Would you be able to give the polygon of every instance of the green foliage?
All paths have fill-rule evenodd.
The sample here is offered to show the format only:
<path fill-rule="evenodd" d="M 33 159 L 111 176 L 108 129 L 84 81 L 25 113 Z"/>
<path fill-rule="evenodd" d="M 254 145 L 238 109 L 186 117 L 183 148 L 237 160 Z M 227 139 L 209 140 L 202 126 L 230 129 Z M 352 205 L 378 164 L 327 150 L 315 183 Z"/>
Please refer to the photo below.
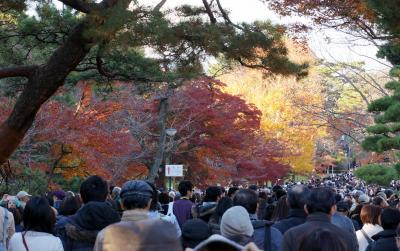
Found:
<path fill-rule="evenodd" d="M 381 152 L 381 151 L 378 146 L 378 143 L 379 141 L 387 139 L 387 137 L 382 135 L 372 135 L 374 136 L 370 136 L 366 137 L 362 143 L 362 146 L 364 150 L 369 151 L 377 152 Z"/>
<path fill-rule="evenodd" d="M 6 182 L 3 180 L 0 184 L 0 193 L 15 194 L 22 190 L 26 191 L 31 194 L 36 195 L 43 195 L 47 190 L 47 179 L 46 175 L 43 171 L 37 170 L 34 171 L 28 167 L 22 166 L 16 166 L 15 169 L 15 175 Z"/>
<path fill-rule="evenodd" d="M 376 100 L 372 102 L 371 103 L 368 107 L 368 111 L 370 112 L 383 111 L 389 108 L 389 107 L 393 102 L 393 98 L 387 96 Z"/>
<path fill-rule="evenodd" d="M 390 129 L 387 125 L 383 124 L 377 124 L 368 128 L 367 127 L 367 131 L 370 133 L 377 134 L 384 134 L 389 132 L 390 130 Z"/>
<path fill-rule="evenodd" d="M 357 177 L 365 181 L 369 184 L 388 185 L 389 185 L 392 180 L 395 180 L 399 178 L 399 175 L 395 167 L 388 167 L 380 165 L 374 164 L 370 164 L 372 165 L 367 165 L 357 169 L 354 172 Z"/>
<path fill-rule="evenodd" d="M 83 180 L 81 178 L 77 177 L 73 177 L 72 179 L 68 180 L 67 180 L 61 176 L 56 176 L 53 178 L 53 182 L 59 185 L 63 190 L 68 191 L 72 191 L 76 193 L 78 193 L 80 188 L 80 184 L 81 184 Z"/>
<path fill-rule="evenodd" d="M 393 92 L 391 96 L 386 97 L 376 100 L 369 105 L 368 110 L 371 112 L 379 112 L 375 118 L 376 125 L 370 127 L 366 130 L 371 134 L 374 135 L 366 138 L 362 145 L 365 150 L 381 152 L 396 149 L 400 149 L 400 137 L 396 133 L 400 128 L 400 83 L 398 79 L 400 76 L 399 64 L 400 64 L 400 20 L 399 16 L 400 8 L 398 1 L 382 0 L 368 0 L 368 6 L 378 14 L 376 22 L 381 31 L 382 31 L 388 35 L 388 39 L 387 43 L 382 45 L 378 53 L 378 57 L 385 58 L 391 62 L 394 66 L 390 73 L 393 78 L 398 78 L 387 83 L 385 88 Z M 386 134 L 389 132 L 393 134 Z M 380 134 L 385 134 L 384 136 Z"/>

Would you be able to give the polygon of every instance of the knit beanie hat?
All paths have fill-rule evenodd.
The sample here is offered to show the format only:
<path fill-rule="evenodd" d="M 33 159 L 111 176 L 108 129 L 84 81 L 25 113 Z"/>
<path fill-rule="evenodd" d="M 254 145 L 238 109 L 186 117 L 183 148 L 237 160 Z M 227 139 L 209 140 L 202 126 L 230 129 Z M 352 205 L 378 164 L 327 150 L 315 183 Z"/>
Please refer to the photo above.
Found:
<path fill-rule="evenodd" d="M 221 233 L 223 236 L 228 238 L 240 235 L 253 236 L 254 229 L 251 223 L 249 215 L 247 211 L 244 207 L 240 206 L 234 206 L 227 210 L 223 215 L 221 221 Z"/>

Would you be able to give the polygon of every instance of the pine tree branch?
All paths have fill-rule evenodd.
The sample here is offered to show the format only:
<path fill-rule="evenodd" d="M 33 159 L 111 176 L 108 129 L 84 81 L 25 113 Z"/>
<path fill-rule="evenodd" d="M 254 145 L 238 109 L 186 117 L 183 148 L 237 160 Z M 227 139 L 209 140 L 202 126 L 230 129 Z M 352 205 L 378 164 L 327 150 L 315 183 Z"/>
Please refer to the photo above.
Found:
<path fill-rule="evenodd" d="M 216 0 L 217 5 L 225 21 L 229 24 L 238 29 L 243 30 L 243 27 L 239 26 L 239 25 L 233 23 L 230 18 L 229 16 L 222 6 L 219 0 Z"/>
<path fill-rule="evenodd" d="M 29 66 L 15 66 L 11 67 L 3 68 L 0 69 L 0 79 L 14 77 L 25 77 L 29 78 L 33 75 L 34 71 L 39 67 L 35 65 L 31 65 Z"/>
<path fill-rule="evenodd" d="M 161 11 L 160 10 L 166 2 L 168 0 L 161 0 L 155 7 L 153 10 L 153 11 L 157 12 Z"/>
<path fill-rule="evenodd" d="M 114 5 L 119 1 L 117 0 L 103 0 L 102 2 L 98 3 L 89 3 L 83 0 L 57 0 L 68 6 L 76 10 L 87 14 L 93 11 L 96 11 L 103 10 Z"/>
<path fill-rule="evenodd" d="M 210 22 L 213 24 L 215 24 L 217 21 L 210 7 L 210 4 L 206 1 L 208 0 L 202 0 L 203 2 L 203 4 L 210 19 Z"/>

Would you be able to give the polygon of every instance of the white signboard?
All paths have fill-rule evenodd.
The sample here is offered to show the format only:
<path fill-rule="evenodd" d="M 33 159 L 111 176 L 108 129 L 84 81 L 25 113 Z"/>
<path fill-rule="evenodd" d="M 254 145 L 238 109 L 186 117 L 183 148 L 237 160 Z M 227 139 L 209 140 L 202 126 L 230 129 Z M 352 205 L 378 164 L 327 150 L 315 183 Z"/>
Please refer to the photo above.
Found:
<path fill-rule="evenodd" d="M 165 176 L 168 177 L 182 177 L 183 175 L 183 165 L 166 165 L 165 172 Z"/>

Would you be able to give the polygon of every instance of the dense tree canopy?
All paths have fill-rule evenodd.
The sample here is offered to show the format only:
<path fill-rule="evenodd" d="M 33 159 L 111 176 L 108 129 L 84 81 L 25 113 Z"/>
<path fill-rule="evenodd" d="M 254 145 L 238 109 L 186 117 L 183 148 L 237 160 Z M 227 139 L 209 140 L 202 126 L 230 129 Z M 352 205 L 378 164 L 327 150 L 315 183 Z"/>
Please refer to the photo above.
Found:
<path fill-rule="evenodd" d="M 103 82 L 114 80 L 129 80 L 141 85 L 144 89 L 166 81 L 175 85 L 182 83 L 182 78 L 191 77 L 202 73 L 201 61 L 207 56 L 218 56 L 222 53 L 227 60 L 235 60 L 245 66 L 283 74 L 292 74 L 303 75 L 305 66 L 291 63 L 286 56 L 287 52 L 282 39 L 282 29 L 267 22 L 260 22 L 236 24 L 231 21 L 228 14 L 219 1 L 202 1 L 202 6 L 181 5 L 173 9 L 163 9 L 165 0 L 161 1 L 156 5 L 150 6 L 143 1 L 118 0 L 82 1 L 59 0 L 63 5 L 62 9 L 56 8 L 52 1 L 29 1 L 36 6 L 35 15 L 26 15 L 27 1 L 0 1 L 1 21 L 0 54 L 0 79 L 4 79 L 1 84 L 9 87 L 9 92 L 18 97 L 11 113 L 0 127 L 0 163 L 4 163 L 17 147 L 32 124 L 39 109 L 66 81 L 73 83 L 78 79 L 96 79 Z M 143 53 L 143 48 L 153 53 Z M 257 53 L 259 49 L 264 50 L 263 54 Z"/>

